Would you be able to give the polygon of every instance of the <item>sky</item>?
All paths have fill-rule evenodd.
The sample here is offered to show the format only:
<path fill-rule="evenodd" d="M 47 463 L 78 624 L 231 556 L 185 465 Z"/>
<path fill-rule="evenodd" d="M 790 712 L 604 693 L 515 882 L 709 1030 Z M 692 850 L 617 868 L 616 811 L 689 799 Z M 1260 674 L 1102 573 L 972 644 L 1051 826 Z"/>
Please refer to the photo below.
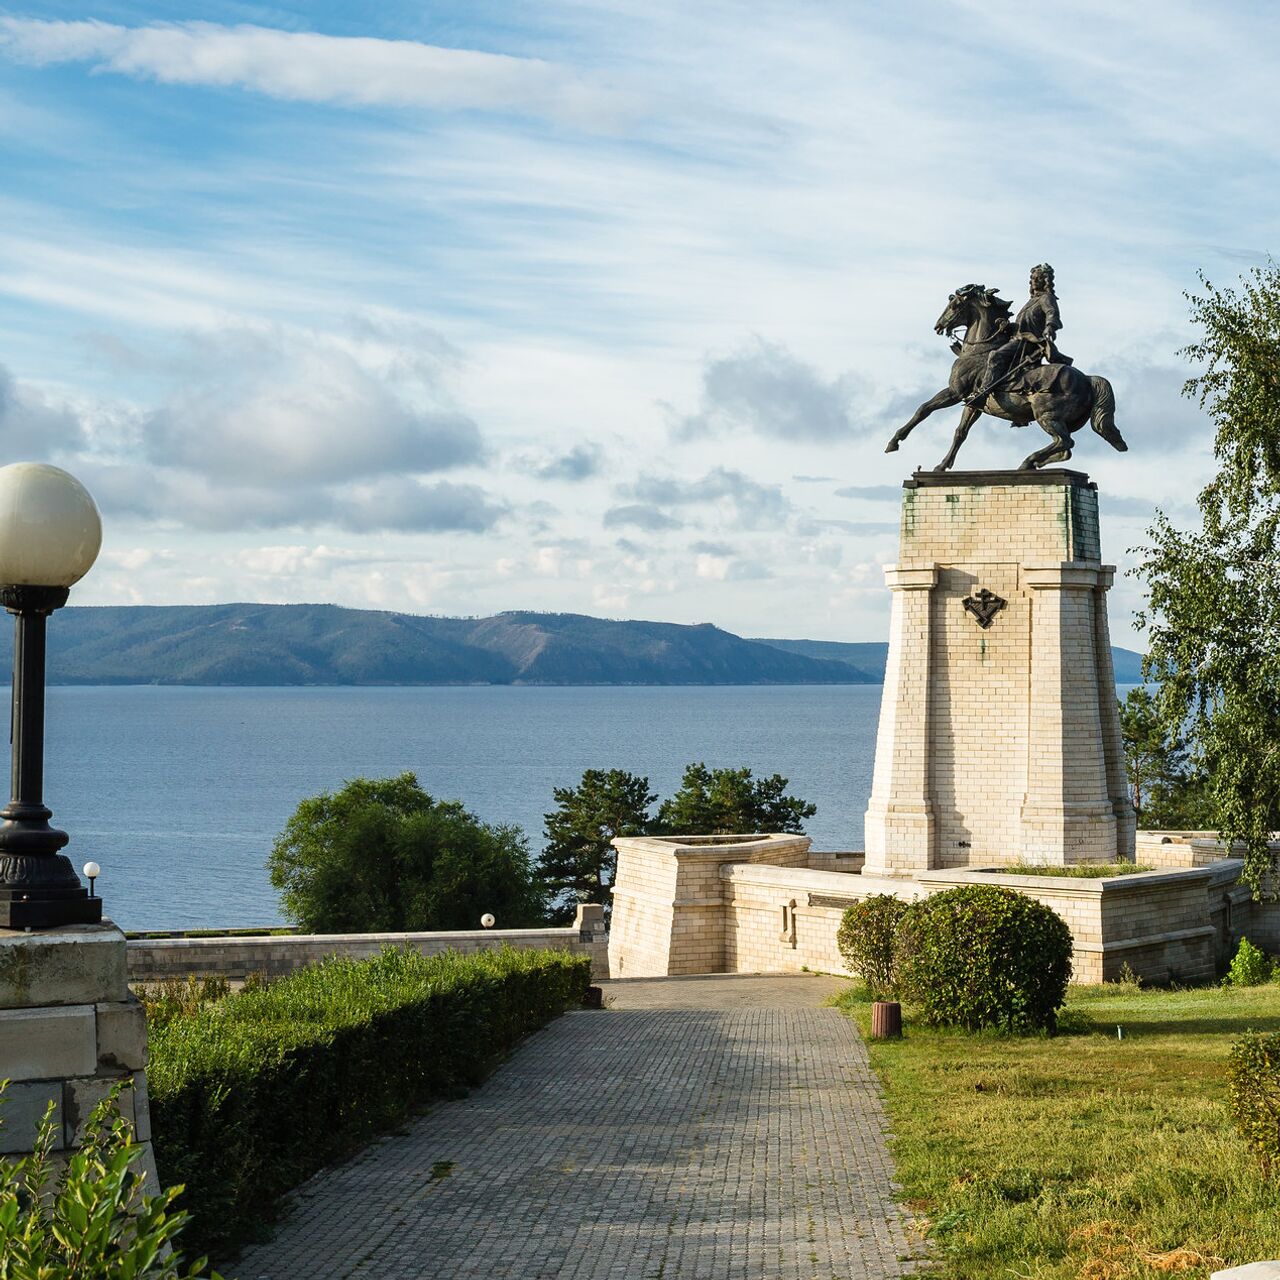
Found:
<path fill-rule="evenodd" d="M 945 453 L 959 409 L 930 417 L 896 455 L 882 447 L 915 406 L 945 385 L 952 356 L 932 325 L 956 286 L 981 281 L 1021 305 L 1031 264 L 1053 263 L 1064 327 L 1058 344 L 1085 370 L 1111 379 L 1130 452 L 1118 455 L 1086 429 L 1071 462 L 1099 483 L 1105 558 L 1131 568 L 1156 505 L 1184 523 L 1212 466 L 1206 419 L 1180 395 L 1197 272 L 1220 284 L 1269 259 L 1280 183 L 1279 10 L 1256 3 L 1030 6 L 1000 0 L 832 5 L 824 0 L 572 3 L 134 3 L 109 1 L 0 9 L 0 461 L 48 459 L 80 476 L 104 512 L 104 552 L 72 603 L 317 602 L 451 616 L 530 608 L 717 625 L 749 636 L 884 639 L 902 479 Z M 1045 437 L 982 417 L 960 457 L 965 468 L 1013 467 Z M 1113 636 L 1129 645 L 1142 584 L 1122 573 L 1110 597 Z"/>

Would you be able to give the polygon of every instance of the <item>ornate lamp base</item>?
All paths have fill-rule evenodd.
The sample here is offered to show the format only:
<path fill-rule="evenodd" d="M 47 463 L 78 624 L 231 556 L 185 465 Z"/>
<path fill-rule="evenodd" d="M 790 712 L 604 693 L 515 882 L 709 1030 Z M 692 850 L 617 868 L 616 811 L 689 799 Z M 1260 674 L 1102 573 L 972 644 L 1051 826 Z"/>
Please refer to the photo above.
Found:
<path fill-rule="evenodd" d="M 90 895 L 80 883 L 69 858 L 60 854 L 25 854 L 0 852 L 0 928 L 19 929 L 52 927 L 75 924 L 96 924 L 102 920 L 102 899 Z"/>

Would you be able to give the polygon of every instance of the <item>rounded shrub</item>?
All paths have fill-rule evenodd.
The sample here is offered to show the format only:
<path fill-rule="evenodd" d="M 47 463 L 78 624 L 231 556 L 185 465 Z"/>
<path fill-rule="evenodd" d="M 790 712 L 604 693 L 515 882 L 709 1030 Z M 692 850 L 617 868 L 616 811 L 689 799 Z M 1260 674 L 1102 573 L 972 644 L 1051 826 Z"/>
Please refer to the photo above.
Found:
<path fill-rule="evenodd" d="M 1065 922 L 1047 906 L 1012 890 L 991 886 L 963 886 L 930 896 L 907 907 L 899 927 L 896 957 L 902 990 L 930 1025 L 957 1025 L 970 1030 L 997 1026 L 1011 1031 L 1054 1030 L 1071 972 L 1072 936 Z"/>
<path fill-rule="evenodd" d="M 907 908 L 906 903 L 890 895 L 874 895 L 845 909 L 837 935 L 837 945 L 849 969 L 863 979 L 873 999 L 897 999 L 898 977 L 895 953 L 898 929 Z"/>

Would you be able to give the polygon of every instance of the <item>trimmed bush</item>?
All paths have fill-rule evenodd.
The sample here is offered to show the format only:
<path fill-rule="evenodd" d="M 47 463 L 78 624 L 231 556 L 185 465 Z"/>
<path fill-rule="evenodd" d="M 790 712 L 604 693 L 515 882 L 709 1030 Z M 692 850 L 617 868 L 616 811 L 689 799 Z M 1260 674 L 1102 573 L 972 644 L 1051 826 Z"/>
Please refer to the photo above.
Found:
<path fill-rule="evenodd" d="M 1271 978 L 1273 970 L 1273 962 L 1267 954 L 1250 942 L 1246 937 L 1242 937 L 1240 944 L 1223 981 L 1224 986 L 1250 987 L 1263 984 Z"/>
<path fill-rule="evenodd" d="M 589 959 L 568 952 L 508 951 L 426 957 L 408 950 L 389 950 L 369 961 L 330 960 L 265 987 L 243 992 L 160 1025 L 152 1037 L 149 1081 L 154 1142 L 162 1179 L 186 1184 L 185 1205 L 193 1216 L 186 1236 L 192 1249 L 223 1257 L 270 1217 L 277 1198 L 328 1163 L 347 1155 L 427 1102 L 457 1095 L 478 1082 L 520 1039 L 584 998 L 589 981 Z"/>
<path fill-rule="evenodd" d="M 895 956 L 898 928 L 907 909 L 907 903 L 890 895 L 873 895 L 845 910 L 837 934 L 837 945 L 849 969 L 861 976 L 875 1000 L 897 999 L 898 973 Z"/>
<path fill-rule="evenodd" d="M 1237 1127 L 1267 1174 L 1275 1172 L 1280 1161 L 1280 1034 L 1251 1033 L 1233 1044 L 1229 1058 L 1229 1099 Z"/>
<path fill-rule="evenodd" d="M 1058 1009 L 1063 1005 L 1071 972 L 1072 936 L 1066 923 L 1046 905 L 1009 889 L 992 886 L 963 886 L 935 894 L 909 906 L 898 930 L 897 962 L 903 991 L 930 1025 L 953 1025 L 972 1030 L 993 1026 L 1011 1031 L 1054 1030 Z"/>

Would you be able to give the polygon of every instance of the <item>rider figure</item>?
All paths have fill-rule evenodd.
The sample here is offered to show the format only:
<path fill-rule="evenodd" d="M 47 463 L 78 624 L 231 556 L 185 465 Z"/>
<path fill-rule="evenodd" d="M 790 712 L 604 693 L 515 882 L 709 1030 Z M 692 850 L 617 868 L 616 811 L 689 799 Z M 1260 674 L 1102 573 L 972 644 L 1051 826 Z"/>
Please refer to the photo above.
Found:
<path fill-rule="evenodd" d="M 1017 314 L 1010 339 L 989 353 L 984 371 L 978 381 L 979 391 L 966 402 L 972 405 L 980 403 L 989 391 L 998 387 L 1002 390 L 1018 389 L 1024 371 L 1043 362 L 1072 365 L 1072 360 L 1057 350 L 1054 340 L 1062 326 L 1054 286 L 1054 268 L 1045 263 L 1033 267 L 1030 272 L 1030 298 Z"/>

